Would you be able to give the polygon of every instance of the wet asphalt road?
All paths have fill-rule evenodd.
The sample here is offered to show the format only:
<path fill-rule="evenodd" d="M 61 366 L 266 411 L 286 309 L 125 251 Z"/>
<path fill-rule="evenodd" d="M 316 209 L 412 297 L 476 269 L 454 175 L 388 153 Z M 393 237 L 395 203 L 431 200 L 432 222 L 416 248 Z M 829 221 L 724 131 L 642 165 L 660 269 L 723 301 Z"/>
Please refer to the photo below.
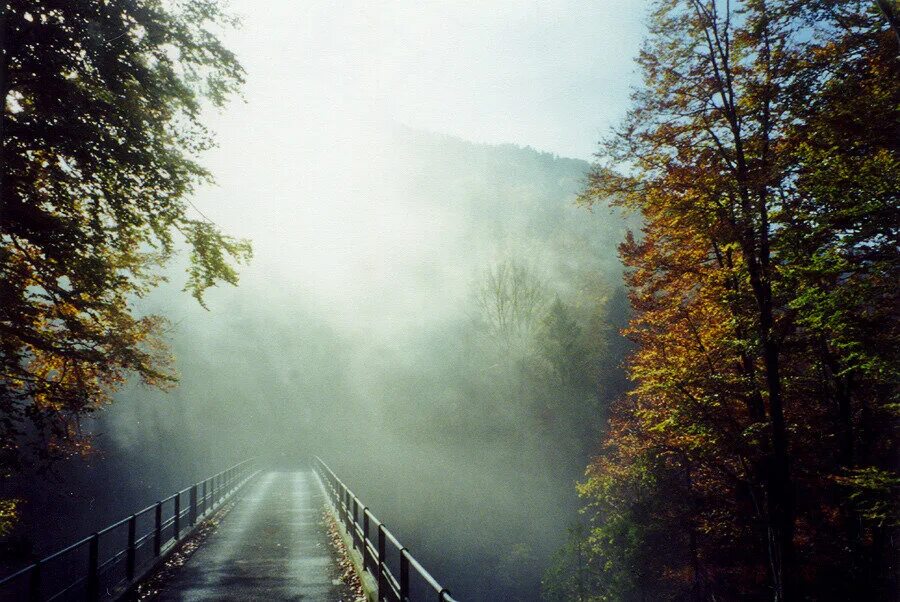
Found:
<path fill-rule="evenodd" d="M 248 485 L 251 489 L 223 519 L 216 530 L 163 587 L 157 599 L 168 601 L 235 601 L 239 600 L 348 601 L 353 599 L 350 588 L 340 581 L 336 554 L 331 545 L 323 518 L 324 496 L 312 471 L 296 472 L 271 472 L 257 477 L 257 481 Z"/>

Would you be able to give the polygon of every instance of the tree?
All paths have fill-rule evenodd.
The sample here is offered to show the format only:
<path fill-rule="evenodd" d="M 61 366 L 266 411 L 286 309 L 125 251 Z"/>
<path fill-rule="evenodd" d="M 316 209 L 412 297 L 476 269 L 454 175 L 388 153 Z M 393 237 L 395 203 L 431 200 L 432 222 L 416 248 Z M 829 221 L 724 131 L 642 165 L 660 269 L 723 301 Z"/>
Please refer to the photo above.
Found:
<path fill-rule="evenodd" d="M 587 530 L 581 523 L 576 523 L 568 529 L 568 538 L 565 546 L 555 554 L 542 580 L 542 598 L 551 601 L 566 601 L 585 602 L 591 599 L 602 585 L 597 579 L 597 572 L 591 570 L 588 561 L 590 550 L 587 540 L 588 535 Z"/>
<path fill-rule="evenodd" d="M 534 336 L 547 310 L 547 294 L 545 285 L 532 268 L 518 261 L 507 259 L 490 268 L 475 292 L 475 301 L 478 311 L 478 317 L 487 337 L 496 348 L 503 360 L 511 364 L 525 357 L 530 351 Z"/>
<path fill-rule="evenodd" d="M 217 40 L 211 28 L 231 23 L 214 1 L 188 0 L 173 3 L 156 0 L 71 0 L 36 3 L 23 0 L 4 1 L 0 29 L 3 46 L 0 62 L 0 98 L 5 99 L 0 121 L 2 180 L 0 184 L 0 413 L 1 467 L 6 474 L 34 451 L 42 462 L 85 450 L 88 443 L 78 419 L 108 403 L 113 392 L 132 374 L 153 386 L 165 387 L 175 380 L 162 334 L 163 317 L 138 315 L 133 303 L 162 279 L 154 270 L 172 256 L 183 238 L 191 252 L 186 289 L 203 304 L 203 292 L 220 281 L 236 284 L 234 261 L 243 262 L 251 256 L 248 243 L 228 237 L 196 211 L 189 211 L 192 188 L 211 177 L 195 160 L 213 141 L 199 119 L 206 104 L 221 106 L 243 81 L 242 70 L 234 56 Z"/>
<path fill-rule="evenodd" d="M 875 4 L 845 0 L 837 2 L 665 0 L 655 3 L 649 39 L 639 59 L 645 77 L 624 127 L 600 154 L 607 162 L 594 170 L 583 198 L 587 204 L 611 196 L 642 214 L 646 227 L 622 246 L 635 313 L 629 331 L 638 348 L 629 363 L 635 390 L 620 405 L 606 441 L 607 453 L 591 466 L 583 491 L 598 508 L 599 530 L 608 524 L 604 512 L 619 516 L 656 495 L 670 499 L 666 515 L 628 512 L 629 519 L 645 533 L 651 522 L 685 534 L 683 550 L 651 571 L 659 583 L 669 579 L 668 595 L 704 598 L 771 594 L 776 601 L 797 599 L 801 590 L 811 597 L 885 595 L 892 579 L 885 563 L 888 518 L 876 525 L 851 500 L 867 498 L 872 509 L 896 483 L 895 450 L 889 429 L 875 426 L 896 421 L 896 303 L 898 208 L 898 107 L 900 103 L 900 66 L 890 25 Z M 629 498 L 630 481 L 645 484 L 639 499 Z"/>
<path fill-rule="evenodd" d="M 582 330 L 569 309 L 557 296 L 547 312 L 539 329 L 538 344 L 542 355 L 547 361 L 556 380 L 562 384 L 576 388 L 584 387 L 589 384 L 589 371 L 584 363 L 589 353 L 584 343 Z"/>

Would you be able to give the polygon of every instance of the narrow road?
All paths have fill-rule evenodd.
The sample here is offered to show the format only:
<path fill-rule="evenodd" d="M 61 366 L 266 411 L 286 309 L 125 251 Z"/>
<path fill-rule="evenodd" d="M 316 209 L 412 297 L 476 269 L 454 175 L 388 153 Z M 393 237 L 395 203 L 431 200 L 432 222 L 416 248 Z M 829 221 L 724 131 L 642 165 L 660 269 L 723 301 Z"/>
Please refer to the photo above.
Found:
<path fill-rule="evenodd" d="M 326 526 L 322 518 L 325 499 L 313 471 L 297 472 L 272 472 L 258 476 L 256 482 L 249 484 L 250 490 L 222 520 L 218 527 L 189 558 L 168 583 L 164 584 L 157 599 L 168 601 L 230 600 L 309 601 L 353 601 L 352 590 L 341 582 L 336 553 L 330 543 Z"/>

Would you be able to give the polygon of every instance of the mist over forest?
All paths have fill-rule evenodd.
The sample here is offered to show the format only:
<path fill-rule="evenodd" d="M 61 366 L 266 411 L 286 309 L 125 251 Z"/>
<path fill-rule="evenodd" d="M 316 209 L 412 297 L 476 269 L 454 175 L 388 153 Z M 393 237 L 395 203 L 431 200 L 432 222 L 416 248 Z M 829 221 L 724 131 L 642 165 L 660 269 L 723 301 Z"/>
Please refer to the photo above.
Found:
<path fill-rule="evenodd" d="M 175 389 L 162 393 L 134 383 L 118 394 L 116 402 L 92 418 L 96 449 L 85 466 L 77 459 L 55 468 L 60 482 L 28 491 L 20 533 L 40 554 L 118 517 L 122 507 L 138 507 L 154 501 L 154 495 L 252 455 L 288 468 L 318 455 L 327 461 L 438 577 L 468 599 L 538 599 L 543 571 L 578 515 L 575 485 L 599 437 L 608 403 L 624 391 L 622 329 L 629 314 L 615 250 L 630 222 L 618 210 L 597 206 L 591 212 L 574 204 L 589 164 L 513 145 L 484 145 L 396 126 L 383 128 L 377 166 L 355 164 L 357 173 L 374 174 L 368 179 L 350 176 L 340 219 L 383 222 L 371 253 L 344 257 L 353 264 L 335 267 L 352 281 L 317 287 L 287 260 L 298 244 L 286 231 L 269 252 L 266 232 L 241 232 L 261 241 L 239 287 L 211 291 L 207 311 L 177 291 L 184 279 L 177 263 L 169 268 L 170 281 L 141 302 L 141 310 L 170 317 L 167 335 L 181 378 Z M 296 199 L 284 198 L 280 206 L 256 209 L 288 221 Z"/>
<path fill-rule="evenodd" d="M 837 602 L 899 599 L 900 254 L 900 9 L 890 0 L 573 0 L 462 2 L 266 0 L 4 0 L 0 10 L 0 600 L 545 600 L 549 602 Z M 315 458 L 322 458 L 381 521 L 373 527 L 343 483 Z"/>

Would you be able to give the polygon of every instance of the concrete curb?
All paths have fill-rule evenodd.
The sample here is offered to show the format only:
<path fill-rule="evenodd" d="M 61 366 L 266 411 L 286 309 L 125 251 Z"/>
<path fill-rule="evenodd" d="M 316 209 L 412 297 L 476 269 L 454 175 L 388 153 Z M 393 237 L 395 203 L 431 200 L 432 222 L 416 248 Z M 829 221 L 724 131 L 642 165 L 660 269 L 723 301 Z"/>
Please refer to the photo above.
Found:
<path fill-rule="evenodd" d="M 351 536 L 346 530 L 328 496 L 325 487 L 320 478 L 317 471 L 313 471 L 326 500 L 325 506 L 341 538 L 341 542 L 347 555 L 350 560 L 354 570 L 361 583 L 364 594 L 369 602 L 378 602 L 377 583 L 374 577 L 367 571 L 363 569 L 363 559 L 361 553 L 354 548 Z"/>

